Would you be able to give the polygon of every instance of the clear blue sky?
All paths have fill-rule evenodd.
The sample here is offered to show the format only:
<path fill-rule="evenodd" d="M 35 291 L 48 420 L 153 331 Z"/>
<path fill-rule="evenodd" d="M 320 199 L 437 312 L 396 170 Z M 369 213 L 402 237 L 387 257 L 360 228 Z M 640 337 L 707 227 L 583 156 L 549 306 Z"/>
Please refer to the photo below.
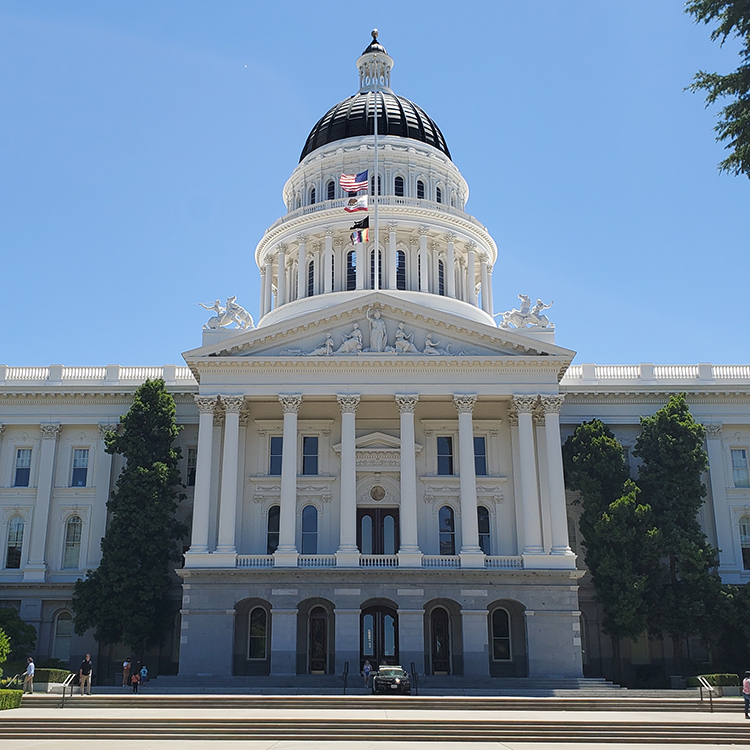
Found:
<path fill-rule="evenodd" d="M 329 107 L 357 90 L 356 60 L 376 25 L 394 62 L 393 88 L 422 106 L 439 124 L 471 191 L 467 209 L 489 228 L 499 247 L 493 290 L 497 311 L 515 306 L 517 292 L 556 301 L 549 315 L 557 325 L 557 343 L 578 350 L 577 362 L 744 363 L 750 361 L 748 314 L 748 232 L 750 180 L 717 174 L 724 148 L 714 142 L 715 112 L 704 109 L 702 97 L 683 91 L 699 68 L 727 72 L 738 66 L 737 44 L 717 45 L 683 13 L 681 0 L 493 0 L 486 2 L 285 2 L 161 0 L 110 2 L 0 0 L 0 254 L 2 258 L 0 364 L 133 365 L 181 363 L 180 352 L 198 345 L 207 313 L 196 304 L 233 294 L 257 317 L 259 283 L 252 252 L 263 231 L 284 212 L 281 192 L 313 124 Z"/>

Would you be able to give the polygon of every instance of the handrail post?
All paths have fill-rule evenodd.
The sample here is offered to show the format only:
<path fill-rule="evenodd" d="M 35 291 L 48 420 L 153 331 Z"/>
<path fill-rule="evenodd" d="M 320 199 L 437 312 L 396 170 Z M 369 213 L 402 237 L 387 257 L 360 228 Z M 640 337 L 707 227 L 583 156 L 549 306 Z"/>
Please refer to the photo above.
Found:
<path fill-rule="evenodd" d="M 346 695 L 347 684 L 348 682 L 349 665 L 349 661 L 345 661 L 344 666 L 342 678 L 343 680 L 343 694 Z"/>
<path fill-rule="evenodd" d="M 415 661 L 414 663 L 413 660 L 410 664 L 411 673 L 413 680 L 415 695 L 418 696 L 418 678 Z"/>

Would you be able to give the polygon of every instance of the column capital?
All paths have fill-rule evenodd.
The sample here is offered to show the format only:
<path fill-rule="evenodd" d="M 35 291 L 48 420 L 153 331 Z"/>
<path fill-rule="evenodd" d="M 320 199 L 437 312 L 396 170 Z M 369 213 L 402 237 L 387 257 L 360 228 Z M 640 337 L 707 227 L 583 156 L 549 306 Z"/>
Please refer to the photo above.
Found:
<path fill-rule="evenodd" d="M 454 243 L 457 238 L 457 234 L 452 232 L 448 232 L 447 234 L 446 232 L 445 238 L 448 243 Z"/>
<path fill-rule="evenodd" d="M 119 424 L 99 424 L 98 426 L 99 436 L 102 441 L 110 434 L 116 434 L 118 430 Z"/>
<path fill-rule="evenodd" d="M 559 414 L 563 404 L 565 397 L 564 395 L 555 395 L 551 396 L 541 396 L 541 409 L 544 414 Z"/>
<path fill-rule="evenodd" d="M 199 413 L 212 413 L 215 411 L 218 401 L 218 396 L 210 396 L 196 395 L 193 397 L 198 408 Z"/>
<path fill-rule="evenodd" d="M 41 424 L 40 427 L 43 441 L 45 439 L 50 439 L 57 440 L 59 436 L 61 429 L 61 424 Z"/>
<path fill-rule="evenodd" d="M 709 439 L 718 440 L 722 438 L 723 428 L 722 424 L 718 423 L 704 423 L 703 426 L 705 430 L 706 438 Z"/>
<path fill-rule="evenodd" d="M 286 253 L 287 249 L 287 245 L 283 243 L 280 243 L 276 245 L 276 249 L 278 253 Z"/>
<path fill-rule="evenodd" d="M 418 402 L 419 396 L 415 394 L 397 394 L 395 397 L 396 402 L 401 413 L 414 413 L 417 402 Z"/>
<path fill-rule="evenodd" d="M 438 240 L 433 240 L 430 246 L 433 251 L 437 251 L 439 250 L 441 246 Z"/>
<path fill-rule="evenodd" d="M 262 266 L 260 266 L 259 271 L 262 278 L 265 278 L 266 274 L 266 269 L 264 265 Z"/>
<path fill-rule="evenodd" d="M 395 222 L 389 222 L 387 226 L 388 226 L 388 231 L 392 233 L 396 232 L 398 228 L 398 224 Z"/>
<path fill-rule="evenodd" d="M 224 406 L 226 413 L 235 413 L 239 414 L 244 403 L 244 396 L 222 396 L 222 403 Z"/>
<path fill-rule="evenodd" d="M 453 396 L 454 404 L 459 414 L 463 413 L 467 413 L 471 414 L 477 399 L 477 394 L 456 394 Z"/>
<path fill-rule="evenodd" d="M 283 408 L 284 414 L 290 413 L 297 414 L 299 410 L 302 400 L 302 394 L 286 394 L 284 395 L 279 395 L 278 399 Z"/>
<path fill-rule="evenodd" d="M 303 234 L 299 234 L 296 238 L 299 244 L 305 244 L 307 240 L 307 235 Z"/>
<path fill-rule="evenodd" d="M 325 227 L 324 232 L 324 236 L 328 237 L 332 237 L 334 232 L 333 228 L 331 227 Z"/>
<path fill-rule="evenodd" d="M 478 246 L 478 244 L 472 240 L 469 240 L 469 241 L 465 243 L 468 251 L 474 251 Z"/>
<path fill-rule="evenodd" d="M 264 265 L 272 265 L 273 263 L 273 257 L 272 253 L 268 252 L 264 257 Z"/>
<path fill-rule="evenodd" d="M 532 414 L 537 403 L 537 395 L 514 395 L 512 398 L 513 407 L 517 414 Z"/>
<path fill-rule="evenodd" d="M 411 237 L 409 240 L 409 245 L 412 247 L 417 247 L 419 244 L 419 239 L 416 237 Z"/>
<path fill-rule="evenodd" d="M 419 227 L 418 232 L 420 236 L 427 236 L 429 232 L 429 227 L 423 225 Z"/>
<path fill-rule="evenodd" d="M 316 254 L 317 253 L 321 250 L 323 246 L 321 242 L 316 242 L 314 243 L 313 244 L 313 250 Z"/>
<path fill-rule="evenodd" d="M 344 395 L 337 395 L 337 402 L 339 403 L 342 413 L 355 413 L 360 402 L 360 395 L 352 395 L 346 394 Z"/>

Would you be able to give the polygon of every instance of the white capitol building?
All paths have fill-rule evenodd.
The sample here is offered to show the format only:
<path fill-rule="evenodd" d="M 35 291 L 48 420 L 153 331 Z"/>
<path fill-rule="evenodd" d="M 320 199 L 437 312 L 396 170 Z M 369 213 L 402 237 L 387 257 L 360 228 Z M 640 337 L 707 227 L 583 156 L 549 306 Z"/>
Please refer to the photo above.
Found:
<path fill-rule="evenodd" d="M 262 282 L 257 328 L 231 298 L 206 325 L 201 346 L 184 352 L 186 367 L 0 367 L 0 606 L 14 606 L 38 631 L 37 656 L 77 660 L 92 650 L 102 680 L 126 652 L 72 635 L 72 584 L 98 563 L 107 520 L 106 503 L 123 463 L 104 452 L 104 435 L 129 408 L 133 392 L 146 378 L 163 377 L 176 400 L 187 498 L 179 511 L 192 528 L 174 590 L 174 630 L 150 671 L 191 677 L 341 675 L 346 661 L 358 673 L 363 661 L 414 664 L 419 674 L 466 678 L 608 675 L 611 651 L 579 552 L 575 506 L 564 487 L 560 442 L 580 423 L 597 416 L 610 426 L 627 450 L 635 444 L 641 415 L 653 414 L 675 392 L 686 392 L 694 417 L 707 426 L 708 494 L 700 519 L 711 543 L 720 549 L 721 579 L 739 584 L 750 580 L 750 366 L 572 365 L 575 352 L 555 344 L 554 311 L 527 298 L 497 326 L 491 277 L 503 258 L 487 228 L 466 211 L 469 190 L 438 127 L 421 108 L 391 90 L 392 60 L 375 38 L 358 60 L 359 91 L 329 110 L 312 130 L 283 194 L 287 212 L 266 231 L 254 251 Z M 338 176 L 368 171 L 375 191 L 373 109 L 378 104 L 379 247 L 376 258 L 374 211 L 347 214 Z M 622 649 L 634 666 L 662 660 L 665 647 L 645 638 Z M 351 225 L 369 215 L 369 243 L 352 244 Z"/>

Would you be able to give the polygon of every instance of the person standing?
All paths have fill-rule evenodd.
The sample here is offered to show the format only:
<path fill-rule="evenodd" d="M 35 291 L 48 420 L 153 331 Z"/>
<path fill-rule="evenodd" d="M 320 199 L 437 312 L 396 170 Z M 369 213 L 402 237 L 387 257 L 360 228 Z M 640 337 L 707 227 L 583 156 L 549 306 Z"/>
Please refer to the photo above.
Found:
<path fill-rule="evenodd" d="M 750 671 L 746 671 L 745 674 L 742 685 L 742 693 L 744 701 L 744 711 L 746 719 L 750 719 Z"/>
<path fill-rule="evenodd" d="M 122 685 L 126 687 L 129 683 L 129 678 L 130 674 L 131 664 L 130 658 L 127 658 L 123 663 L 123 676 Z"/>
<path fill-rule="evenodd" d="M 365 688 L 369 687 L 370 675 L 372 671 L 372 666 L 369 660 L 365 660 L 363 667 L 364 685 Z"/>
<path fill-rule="evenodd" d="M 140 684 L 145 685 L 148 680 L 148 670 L 144 663 L 140 671 Z"/>
<path fill-rule="evenodd" d="M 138 688 L 140 681 L 140 674 L 136 671 L 131 675 L 130 680 L 132 687 L 132 692 L 137 695 L 138 692 Z"/>
<path fill-rule="evenodd" d="M 35 665 L 32 657 L 28 657 L 27 662 L 27 668 L 24 674 L 23 689 L 23 693 L 27 692 L 27 687 L 29 693 L 33 695 L 33 683 L 35 671 Z"/>
<path fill-rule="evenodd" d="M 84 696 L 84 692 L 89 695 L 91 695 L 91 681 L 93 666 L 90 656 L 90 653 L 87 653 L 84 660 L 79 667 L 79 674 L 80 694 Z"/>

